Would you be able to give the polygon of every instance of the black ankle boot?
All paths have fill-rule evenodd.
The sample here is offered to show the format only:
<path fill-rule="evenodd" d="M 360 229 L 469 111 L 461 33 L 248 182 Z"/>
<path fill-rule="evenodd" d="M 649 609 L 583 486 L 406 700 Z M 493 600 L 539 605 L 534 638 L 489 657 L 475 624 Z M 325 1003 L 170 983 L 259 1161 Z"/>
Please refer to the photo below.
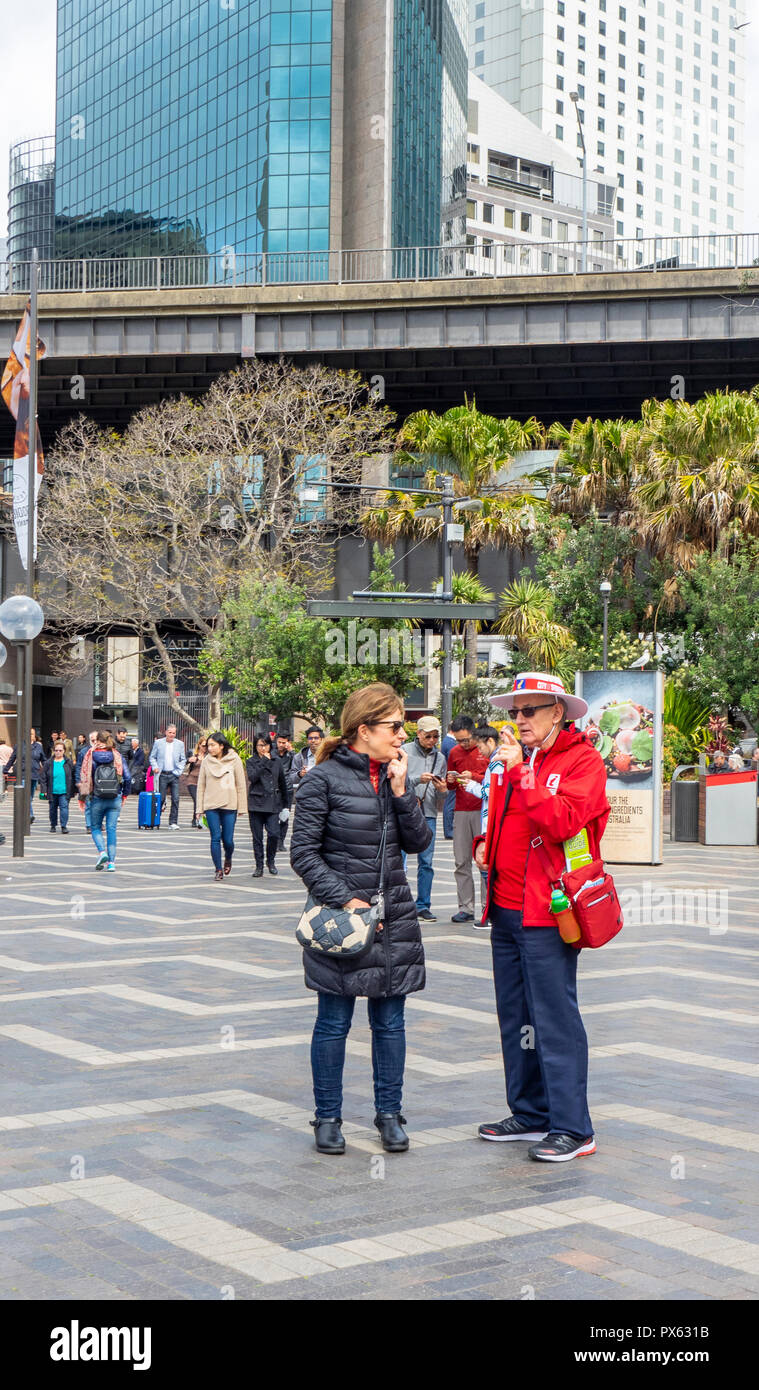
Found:
<path fill-rule="evenodd" d="M 384 1149 L 389 1152 L 402 1152 L 407 1150 L 409 1146 L 409 1140 L 402 1127 L 406 1123 L 405 1119 L 399 1111 L 394 1113 L 379 1113 L 375 1115 L 374 1123 L 380 1132 L 381 1141 Z"/>
<path fill-rule="evenodd" d="M 342 1118 L 338 1117 L 317 1119 L 309 1123 L 315 1130 L 315 1147 L 320 1153 L 335 1154 L 343 1154 L 345 1150 L 345 1140 L 341 1131 Z"/>
<path fill-rule="evenodd" d="M 254 877 L 258 877 L 263 876 L 263 866 L 257 866 L 252 875 Z"/>

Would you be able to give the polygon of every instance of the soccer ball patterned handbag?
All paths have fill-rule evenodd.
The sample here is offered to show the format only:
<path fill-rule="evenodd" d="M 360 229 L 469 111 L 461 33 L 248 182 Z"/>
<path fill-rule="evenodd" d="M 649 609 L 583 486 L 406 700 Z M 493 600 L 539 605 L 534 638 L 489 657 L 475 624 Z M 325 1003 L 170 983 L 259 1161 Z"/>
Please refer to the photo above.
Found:
<path fill-rule="evenodd" d="M 296 938 L 302 947 L 316 953 L 348 959 L 359 957 L 369 950 L 375 939 L 377 928 L 384 920 L 385 911 L 384 892 L 385 855 L 389 806 L 385 797 L 385 813 L 378 856 L 380 867 L 378 890 L 372 897 L 370 906 L 365 909 L 336 909 L 320 904 L 310 893 L 296 929 Z"/>

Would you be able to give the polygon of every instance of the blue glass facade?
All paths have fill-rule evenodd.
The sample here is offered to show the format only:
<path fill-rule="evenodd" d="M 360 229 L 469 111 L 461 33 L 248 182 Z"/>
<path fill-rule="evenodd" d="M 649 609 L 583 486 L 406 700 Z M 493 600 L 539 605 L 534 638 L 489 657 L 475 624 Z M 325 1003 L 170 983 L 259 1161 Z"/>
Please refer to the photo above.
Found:
<path fill-rule="evenodd" d="M 56 123 L 56 254 L 63 257 L 221 252 L 231 247 L 237 255 L 266 251 L 322 251 L 329 246 L 332 0 L 63 0 L 59 0 Z"/>
<path fill-rule="evenodd" d="M 467 101 L 467 0 L 394 0 L 393 74 L 392 246 L 438 246 L 444 239 L 443 224 L 456 215 L 465 215 Z"/>

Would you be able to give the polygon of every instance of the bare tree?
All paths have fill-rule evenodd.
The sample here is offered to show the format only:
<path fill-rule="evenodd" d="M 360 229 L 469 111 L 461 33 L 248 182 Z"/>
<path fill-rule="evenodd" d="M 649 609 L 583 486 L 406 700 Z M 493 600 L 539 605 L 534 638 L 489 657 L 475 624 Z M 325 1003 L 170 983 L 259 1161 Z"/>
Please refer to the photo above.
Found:
<path fill-rule="evenodd" d="M 313 593 L 323 588 L 332 573 L 335 533 L 353 525 L 359 510 L 355 493 L 334 486 L 305 501 L 302 492 L 326 477 L 333 484 L 360 482 L 363 461 L 390 448 L 391 412 L 370 402 L 363 379 L 356 373 L 331 370 L 316 364 L 297 369 L 285 363 L 253 361 L 217 380 L 202 399 L 174 398 L 136 413 L 123 435 L 103 431 L 83 415 L 65 427 L 48 461 L 39 515 L 40 568 L 39 595 L 51 624 L 46 643 L 58 670 L 71 669 L 71 639 L 85 631 L 91 637 L 117 629 L 135 632 L 152 651 L 167 686 L 172 709 L 195 728 L 201 727 L 182 707 L 177 693 L 182 673 L 164 638 L 167 623 L 177 624 L 206 643 L 225 620 L 221 607 L 247 577 L 280 575 Z M 209 686 L 209 721 L 217 725 L 221 714 L 219 685 Z"/>

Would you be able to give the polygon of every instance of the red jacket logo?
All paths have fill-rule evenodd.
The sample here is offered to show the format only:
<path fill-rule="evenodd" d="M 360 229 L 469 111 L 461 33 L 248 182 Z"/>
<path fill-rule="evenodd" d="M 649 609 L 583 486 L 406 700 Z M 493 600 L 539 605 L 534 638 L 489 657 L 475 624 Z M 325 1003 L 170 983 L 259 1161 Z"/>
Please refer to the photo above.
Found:
<path fill-rule="evenodd" d="M 561 773 L 551 773 L 546 780 L 546 787 L 552 795 L 556 794 L 558 790 Z"/>

